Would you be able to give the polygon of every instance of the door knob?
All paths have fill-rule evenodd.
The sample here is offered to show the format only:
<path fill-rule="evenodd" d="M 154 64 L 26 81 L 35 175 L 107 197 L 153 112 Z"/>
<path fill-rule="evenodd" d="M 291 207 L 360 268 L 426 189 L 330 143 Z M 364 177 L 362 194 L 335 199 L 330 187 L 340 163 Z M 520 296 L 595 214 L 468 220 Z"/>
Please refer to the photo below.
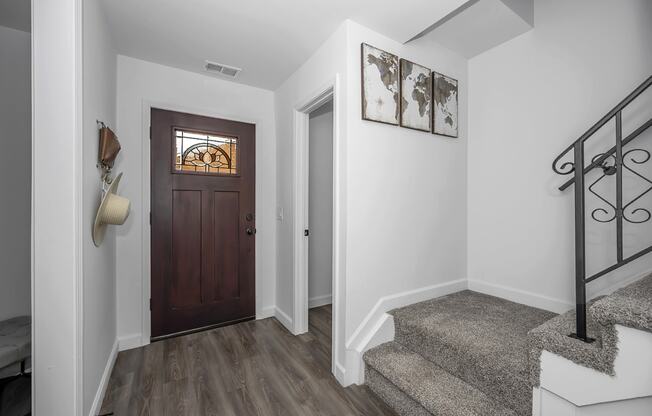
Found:
<path fill-rule="evenodd" d="M 256 233 L 256 229 L 254 228 L 248 228 L 247 227 L 246 232 L 248 235 L 252 235 Z"/>

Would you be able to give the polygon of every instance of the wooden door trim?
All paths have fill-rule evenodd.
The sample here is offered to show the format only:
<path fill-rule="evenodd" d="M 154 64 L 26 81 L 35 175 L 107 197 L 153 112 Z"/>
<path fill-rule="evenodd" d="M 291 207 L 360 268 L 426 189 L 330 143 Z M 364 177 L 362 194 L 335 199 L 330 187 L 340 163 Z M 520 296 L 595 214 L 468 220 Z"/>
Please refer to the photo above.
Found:
<path fill-rule="evenodd" d="M 120 338 L 118 347 L 122 350 L 144 346 L 151 343 L 151 312 L 150 308 L 151 290 L 151 230 L 149 219 L 151 208 L 151 175 L 150 166 L 151 162 L 150 143 L 151 108 L 153 108 L 227 120 L 252 124 L 258 129 L 263 123 L 262 119 L 244 117 L 232 114 L 219 112 L 211 109 L 153 100 L 143 100 L 141 106 L 141 171 L 142 189 L 141 198 L 142 202 L 141 215 L 141 249 L 142 257 L 140 274 L 141 278 L 141 308 L 140 312 L 141 330 L 139 334 L 129 334 Z M 259 305 L 259 292 L 261 285 L 259 278 L 259 273 L 255 273 L 256 302 L 256 316 L 262 315 Z M 260 270 L 261 256 L 256 255 L 255 260 L 255 271 Z M 258 182 L 258 156 L 256 155 L 255 165 L 256 169 L 256 182 Z M 254 214 L 259 217 L 255 207 Z"/>

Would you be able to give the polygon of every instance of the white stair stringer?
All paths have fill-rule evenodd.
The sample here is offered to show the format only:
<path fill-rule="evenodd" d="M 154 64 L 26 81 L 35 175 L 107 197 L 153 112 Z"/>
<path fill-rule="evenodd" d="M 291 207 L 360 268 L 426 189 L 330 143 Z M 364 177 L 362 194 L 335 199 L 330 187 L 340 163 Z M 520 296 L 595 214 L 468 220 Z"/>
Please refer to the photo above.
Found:
<path fill-rule="evenodd" d="M 533 416 L 605 416 L 610 415 L 647 416 L 652 415 L 652 333 L 619 325 L 615 325 L 618 336 L 618 353 L 614 362 L 615 376 L 611 376 L 577 364 L 556 354 L 543 350 L 540 360 L 541 364 L 540 387 L 533 390 Z"/>

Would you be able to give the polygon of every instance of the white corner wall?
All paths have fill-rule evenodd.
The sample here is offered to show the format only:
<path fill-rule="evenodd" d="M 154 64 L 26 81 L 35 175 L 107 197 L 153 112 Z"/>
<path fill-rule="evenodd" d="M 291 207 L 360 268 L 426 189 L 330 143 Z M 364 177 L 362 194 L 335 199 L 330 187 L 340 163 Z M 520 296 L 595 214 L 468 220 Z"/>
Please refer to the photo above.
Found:
<path fill-rule="evenodd" d="M 640 83 L 652 73 L 652 56 L 650 52 L 652 3 L 646 0 L 580 0 L 571 2 L 560 0 L 536 0 L 534 30 L 469 60 L 469 103 L 468 274 L 470 287 L 560 312 L 574 306 L 574 249 L 572 188 L 563 193 L 555 189 L 568 178 L 557 175 L 550 169 L 553 159 Z M 589 290 L 593 293 L 652 268 L 652 260 L 648 256 L 590 285 Z M 609 256 L 604 252 L 596 252 L 596 257 L 605 261 Z M 592 239 L 604 231 L 594 231 Z"/>
<path fill-rule="evenodd" d="M 277 306 L 291 321 L 293 312 L 293 246 L 294 110 L 338 74 L 340 81 L 339 97 L 336 101 L 341 149 L 335 156 L 343 164 L 336 176 L 341 194 L 340 201 L 345 229 L 342 244 L 345 255 L 341 259 L 343 287 L 336 289 L 335 316 L 339 323 L 335 351 L 338 380 L 356 381 L 343 375 L 350 365 L 344 353 L 355 337 L 369 335 L 358 329 L 366 326 L 365 318 L 378 312 L 377 304 L 397 304 L 418 298 L 420 290 L 427 290 L 438 284 L 456 281 L 466 278 L 466 150 L 467 60 L 425 39 L 404 45 L 351 21 L 346 21 L 276 92 L 278 152 L 278 205 L 284 216 L 279 223 Z M 456 139 L 361 120 L 360 45 L 363 41 L 456 78 L 460 84 L 460 137 Z M 396 293 L 411 293 L 389 303 L 381 301 Z"/>
<path fill-rule="evenodd" d="M 31 315 L 31 286 L 30 281 L 31 271 L 30 248 L 31 226 L 31 61 L 31 33 L 0 26 L 0 146 L 5 157 L 0 165 L 0 192 L 4 197 L 0 198 L 0 277 L 0 320 L 23 315 Z"/>
<path fill-rule="evenodd" d="M 81 299 L 82 261 L 81 257 L 82 223 L 82 182 L 81 71 L 82 8 L 80 0 L 32 0 L 32 97 L 33 101 L 32 172 L 32 368 L 32 413 L 36 415 L 61 415 L 80 416 L 82 412 L 82 330 Z"/>
<path fill-rule="evenodd" d="M 256 313 L 258 317 L 272 316 L 274 312 L 276 280 L 276 224 L 275 217 L 276 195 L 276 145 L 273 92 L 123 56 L 118 56 L 117 107 L 117 132 L 122 145 L 122 152 L 114 171 L 125 173 L 121 185 L 121 194 L 131 199 L 131 214 L 125 225 L 117 230 L 117 298 L 118 332 L 121 349 L 149 344 L 149 265 L 144 262 L 149 256 L 148 223 L 149 201 L 149 159 L 144 156 L 149 154 L 149 106 L 247 122 L 256 123 Z"/>
<path fill-rule="evenodd" d="M 116 74 L 117 57 L 104 16 L 100 0 L 84 0 L 83 5 L 83 95 L 82 121 L 83 125 L 82 158 L 83 205 L 82 211 L 83 295 L 83 415 L 97 415 L 117 352 L 116 311 L 116 239 L 114 226 L 109 226 L 104 241 L 100 247 L 95 247 L 92 238 L 92 229 L 96 212 L 101 200 L 100 170 L 96 167 L 99 143 L 99 132 L 96 120 L 102 121 L 119 135 L 116 126 Z M 125 157 L 121 153 L 118 158 Z"/>
<path fill-rule="evenodd" d="M 347 39 L 347 98 L 348 102 L 347 143 L 347 280 L 346 285 L 347 307 L 346 339 L 348 343 L 376 304 L 385 297 L 466 278 L 467 142 L 467 60 L 427 39 L 420 39 L 407 45 L 401 44 L 351 21 Z M 451 138 L 362 120 L 360 114 L 361 105 L 360 46 L 362 41 L 445 74 L 459 80 L 459 138 Z"/>
<path fill-rule="evenodd" d="M 275 103 L 277 146 L 277 228 L 277 257 L 276 316 L 289 330 L 293 331 L 294 319 L 294 229 L 294 176 L 296 167 L 294 162 L 295 130 L 294 132 L 295 111 L 339 77 L 340 86 L 334 101 L 334 116 L 337 126 L 334 134 L 338 136 L 341 143 L 346 143 L 346 77 L 346 41 L 347 23 L 343 23 L 315 52 L 306 62 L 274 92 Z M 337 344 L 333 352 L 337 367 L 343 370 L 345 366 L 343 359 L 344 351 L 344 330 L 345 296 L 344 287 L 333 287 L 333 296 L 339 300 L 333 304 L 333 313 L 338 321 L 337 330 L 334 336 Z M 335 187 L 339 187 L 339 200 L 341 205 L 345 204 L 346 171 L 342 162 L 340 171 L 335 171 Z M 340 148 L 338 153 L 334 153 L 334 157 L 346 160 L 345 149 Z M 343 273 L 345 259 L 340 259 L 340 263 L 336 265 L 336 272 Z M 340 244 L 345 245 L 345 236 L 341 236 Z"/>

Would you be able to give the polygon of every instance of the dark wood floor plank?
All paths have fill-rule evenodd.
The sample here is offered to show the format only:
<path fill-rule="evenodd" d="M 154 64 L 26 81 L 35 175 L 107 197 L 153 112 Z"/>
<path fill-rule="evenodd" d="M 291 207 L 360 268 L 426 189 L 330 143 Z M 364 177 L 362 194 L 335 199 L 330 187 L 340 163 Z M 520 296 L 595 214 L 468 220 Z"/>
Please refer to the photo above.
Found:
<path fill-rule="evenodd" d="M 147 415 L 156 416 L 347 416 L 395 416 L 393 412 L 364 386 L 341 387 L 331 373 L 331 305 L 310 309 L 309 320 L 309 332 L 295 337 L 273 318 L 248 322 L 157 342 L 145 347 L 122 352 L 118 356 L 107 390 L 101 413 L 114 412 L 115 416 Z"/>

